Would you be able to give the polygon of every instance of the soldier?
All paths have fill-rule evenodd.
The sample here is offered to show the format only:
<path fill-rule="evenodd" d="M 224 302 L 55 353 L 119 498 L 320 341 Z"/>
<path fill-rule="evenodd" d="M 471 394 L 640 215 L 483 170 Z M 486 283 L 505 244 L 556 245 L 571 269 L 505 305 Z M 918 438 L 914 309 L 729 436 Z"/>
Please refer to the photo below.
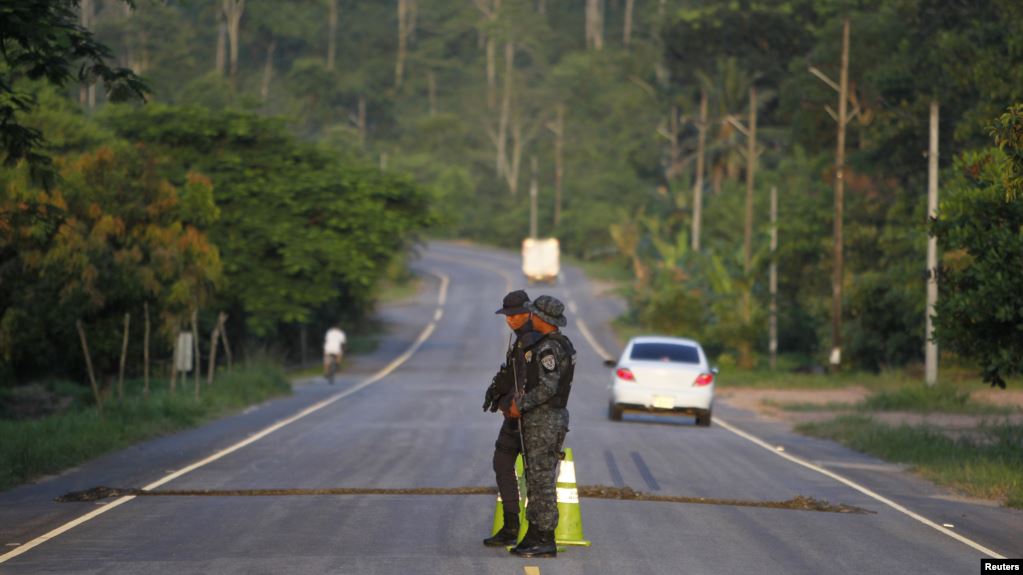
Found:
<path fill-rule="evenodd" d="M 524 557 L 554 557 L 557 553 L 555 532 L 558 522 L 558 512 L 556 490 L 556 472 L 569 422 L 569 414 L 566 408 L 574 373 L 575 361 L 575 350 L 570 340 L 557 329 L 567 324 L 563 303 L 554 297 L 544 295 L 524 305 L 532 313 L 530 321 L 534 330 L 541 334 L 540 340 L 523 350 L 523 359 L 526 365 L 525 393 L 514 397 L 508 413 L 513 416 L 520 415 L 524 442 L 528 495 L 527 516 L 529 527 L 525 537 L 511 552 Z"/>
<path fill-rule="evenodd" d="M 508 348 L 505 362 L 495 376 L 486 392 L 483 410 L 494 412 L 501 409 L 505 416 L 495 446 L 493 465 L 498 489 L 502 502 L 503 526 L 497 533 L 482 542 L 488 546 L 504 546 L 513 545 L 518 541 L 519 527 L 519 503 L 518 482 L 515 471 L 515 462 L 522 449 L 522 438 L 517 417 L 511 417 L 508 412 L 516 389 L 524 389 L 526 370 L 524 352 L 541 338 L 541 334 L 534 331 L 529 320 L 530 312 L 525 306 L 530 299 L 524 290 L 516 290 L 504 296 L 502 308 L 494 313 L 506 315 L 506 324 L 516 333 L 516 340 Z"/>

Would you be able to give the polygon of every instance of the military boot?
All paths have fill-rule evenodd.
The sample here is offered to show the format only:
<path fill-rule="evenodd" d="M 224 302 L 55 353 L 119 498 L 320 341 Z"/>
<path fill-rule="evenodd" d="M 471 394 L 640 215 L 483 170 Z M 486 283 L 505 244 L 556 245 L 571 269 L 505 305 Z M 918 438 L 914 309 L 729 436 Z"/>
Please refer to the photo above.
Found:
<path fill-rule="evenodd" d="M 485 546 L 502 547 L 516 544 L 519 532 L 519 514 L 504 512 L 504 523 L 501 529 L 491 537 L 484 539 L 483 543 Z"/>
<path fill-rule="evenodd" d="M 522 542 L 510 551 L 513 553 L 523 557 L 556 557 L 557 553 L 557 549 L 554 531 L 542 531 L 530 529 L 527 533 Z M 533 537 L 529 536 L 533 533 Z"/>

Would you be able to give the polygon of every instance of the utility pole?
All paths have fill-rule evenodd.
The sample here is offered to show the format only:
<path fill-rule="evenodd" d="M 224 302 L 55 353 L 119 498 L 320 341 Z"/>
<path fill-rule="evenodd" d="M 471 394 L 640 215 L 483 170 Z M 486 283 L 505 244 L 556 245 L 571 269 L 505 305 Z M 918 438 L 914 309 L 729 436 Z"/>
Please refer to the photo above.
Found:
<path fill-rule="evenodd" d="M 778 237 L 777 214 L 777 187 L 772 185 L 770 193 L 770 208 L 771 236 L 770 243 L 771 259 L 769 277 L 770 304 L 769 311 L 770 315 L 769 322 L 769 344 L 770 364 L 771 370 L 776 369 L 778 344 L 777 337 L 777 255 Z"/>
<path fill-rule="evenodd" d="M 563 103 L 559 103 L 557 107 L 556 120 L 552 124 L 548 124 L 548 128 L 554 133 L 555 137 L 554 148 L 555 178 L 555 199 L 553 221 L 553 228 L 556 232 L 560 223 L 561 215 L 563 178 L 564 174 L 563 165 L 564 135 L 564 123 L 565 107 Z"/>
<path fill-rule="evenodd" d="M 746 201 L 744 236 L 744 272 L 748 275 L 751 269 L 752 258 L 753 213 L 754 199 L 754 182 L 756 166 L 756 138 L 757 116 L 756 110 L 757 104 L 755 87 L 751 87 L 749 93 L 749 113 L 747 143 Z M 748 300 L 744 317 L 748 322 L 750 313 Z"/>
<path fill-rule="evenodd" d="M 838 132 L 835 169 L 835 185 L 834 200 L 835 208 L 833 234 L 832 328 L 831 333 L 832 346 L 829 361 L 832 371 L 837 371 L 841 363 L 842 293 L 843 263 L 843 230 L 844 182 L 846 125 L 859 112 L 858 107 L 850 117 L 847 113 L 848 95 L 848 72 L 850 23 L 847 17 L 843 23 L 840 80 L 837 84 L 812 65 L 808 70 L 839 93 L 839 108 L 837 116 L 830 107 L 826 107 L 827 111 L 838 124 Z"/>
<path fill-rule="evenodd" d="M 830 360 L 833 369 L 837 370 L 841 362 L 842 289 L 843 271 L 843 230 L 845 147 L 848 83 L 849 35 L 850 22 L 847 18 L 843 23 L 843 36 L 840 77 L 839 113 L 838 122 L 839 126 L 836 156 L 834 235 L 833 259 L 834 263 L 833 278 L 833 310 L 832 333 L 832 350 Z"/>
<path fill-rule="evenodd" d="M 938 361 L 938 344 L 933 340 L 934 330 L 932 318 L 938 298 L 937 269 L 937 239 L 933 235 L 928 238 L 927 263 L 928 274 L 927 287 L 926 337 L 925 350 L 925 381 L 927 386 L 932 386 L 937 383 Z M 938 142 L 939 104 L 937 100 L 932 100 L 930 107 L 930 132 L 928 158 L 928 216 L 933 219 L 937 217 L 938 201 Z"/>
<path fill-rule="evenodd" d="M 702 219 L 702 199 L 705 156 L 705 146 L 707 123 L 708 96 L 705 87 L 701 92 L 698 132 L 696 179 L 693 192 L 693 214 L 691 234 L 691 249 L 695 252 L 700 251 L 700 239 Z"/>
<path fill-rule="evenodd" d="M 531 172 L 530 195 L 530 238 L 536 238 L 538 233 L 537 214 L 538 186 L 537 178 L 538 166 L 537 160 L 535 156 L 531 156 Z"/>

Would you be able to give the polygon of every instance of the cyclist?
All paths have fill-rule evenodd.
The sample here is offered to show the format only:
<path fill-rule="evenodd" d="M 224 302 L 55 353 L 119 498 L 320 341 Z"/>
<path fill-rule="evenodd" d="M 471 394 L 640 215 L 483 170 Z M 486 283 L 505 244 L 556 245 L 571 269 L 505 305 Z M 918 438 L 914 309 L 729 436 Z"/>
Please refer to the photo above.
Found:
<path fill-rule="evenodd" d="M 339 369 L 347 339 L 343 330 L 336 323 L 326 332 L 324 346 L 324 376 L 332 385 L 334 373 Z"/>

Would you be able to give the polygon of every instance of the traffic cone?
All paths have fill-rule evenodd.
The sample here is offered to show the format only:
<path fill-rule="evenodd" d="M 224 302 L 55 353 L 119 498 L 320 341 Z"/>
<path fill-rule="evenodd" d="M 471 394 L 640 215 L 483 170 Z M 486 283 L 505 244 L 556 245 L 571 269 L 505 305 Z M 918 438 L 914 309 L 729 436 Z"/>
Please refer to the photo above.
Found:
<path fill-rule="evenodd" d="M 526 491 L 527 491 L 522 456 L 520 453 L 516 460 L 515 468 L 518 487 L 519 499 L 519 510 L 520 526 L 518 538 L 520 542 L 525 535 L 526 529 L 525 507 Z M 493 528 L 492 535 L 496 535 L 504 525 L 503 508 L 502 499 L 499 493 L 496 500 L 496 505 L 493 522 Z"/>
<path fill-rule="evenodd" d="M 557 494 L 559 521 L 555 531 L 556 542 L 560 545 L 591 546 L 591 542 L 584 538 L 579 503 L 572 448 L 565 448 L 565 458 L 560 464 L 557 486 Z M 519 540 L 520 542 L 529 528 L 525 513 L 528 495 L 521 454 L 517 457 L 515 469 L 518 482 L 520 522 Z M 497 533 L 503 526 L 503 510 L 501 498 L 498 494 L 494 514 L 492 535 Z"/>
<path fill-rule="evenodd" d="M 565 448 L 565 457 L 560 466 L 557 482 L 557 494 L 559 521 L 555 531 L 556 542 L 561 545 L 591 546 L 591 542 L 585 539 L 583 533 L 572 448 Z"/>

